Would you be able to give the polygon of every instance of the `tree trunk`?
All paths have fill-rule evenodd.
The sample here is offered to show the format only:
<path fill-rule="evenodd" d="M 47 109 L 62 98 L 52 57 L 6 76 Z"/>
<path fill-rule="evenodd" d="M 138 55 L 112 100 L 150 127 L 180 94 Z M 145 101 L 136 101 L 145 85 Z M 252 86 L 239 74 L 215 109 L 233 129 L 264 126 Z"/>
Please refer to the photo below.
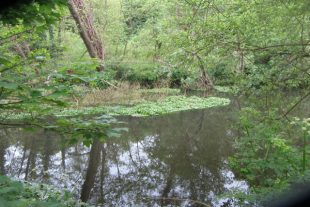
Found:
<path fill-rule="evenodd" d="M 196 58 L 197 57 L 200 70 L 201 74 L 201 80 L 203 85 L 205 85 L 208 89 L 212 89 L 214 85 L 213 86 L 213 82 L 209 76 L 204 66 L 204 63 L 202 59 L 199 55 L 195 54 Z"/>
<path fill-rule="evenodd" d="M 48 28 L 49 32 L 49 37 L 50 45 L 49 43 L 50 54 L 52 58 L 55 58 L 57 56 L 56 51 L 55 36 L 54 31 L 54 27 L 51 25 L 50 24 Z"/>
<path fill-rule="evenodd" d="M 11 41 L 14 42 L 15 42 L 14 47 L 13 47 L 16 53 L 24 60 L 28 59 L 27 58 L 27 55 L 26 55 L 24 50 L 23 49 L 22 44 L 21 46 L 17 39 L 17 36 L 15 35 L 11 37 Z"/>
<path fill-rule="evenodd" d="M 84 43 L 91 58 L 96 58 L 102 61 L 104 61 L 105 56 L 105 52 L 101 41 L 93 25 L 93 23 L 91 13 L 87 12 L 83 0 L 68 0 L 68 5 L 70 12 L 72 16 L 75 21 L 79 31 L 79 33 Z M 97 67 L 97 71 L 101 71 L 105 68 L 101 65 Z"/>

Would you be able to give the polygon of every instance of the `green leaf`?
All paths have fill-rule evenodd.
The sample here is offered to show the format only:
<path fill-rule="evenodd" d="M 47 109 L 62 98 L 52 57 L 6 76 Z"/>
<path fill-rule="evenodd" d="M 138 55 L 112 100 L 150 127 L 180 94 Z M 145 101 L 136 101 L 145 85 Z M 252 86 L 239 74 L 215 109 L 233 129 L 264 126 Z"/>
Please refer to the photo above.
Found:
<path fill-rule="evenodd" d="M 7 65 L 11 63 L 9 60 L 9 59 L 2 57 L 0 57 L 0 65 L 3 64 L 3 65 Z"/>

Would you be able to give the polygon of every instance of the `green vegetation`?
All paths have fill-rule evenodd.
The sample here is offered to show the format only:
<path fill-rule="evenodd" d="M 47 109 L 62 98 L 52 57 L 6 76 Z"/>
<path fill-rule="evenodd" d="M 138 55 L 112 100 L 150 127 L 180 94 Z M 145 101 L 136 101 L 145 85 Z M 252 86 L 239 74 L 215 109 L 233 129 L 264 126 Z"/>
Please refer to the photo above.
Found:
<path fill-rule="evenodd" d="M 31 206 L 36 207 L 52 207 L 56 206 L 63 207 L 82 207 L 82 206 L 86 207 L 90 205 L 77 201 L 69 192 L 61 190 L 56 189 L 50 186 L 42 184 L 34 184 L 25 182 L 17 181 L 12 180 L 4 176 L 0 176 L 0 207 L 27 207 Z"/>
<path fill-rule="evenodd" d="M 275 112 L 270 111 L 270 115 L 266 116 L 259 111 L 252 108 L 245 108 L 241 111 L 240 120 L 240 128 L 244 130 L 244 134 L 236 141 L 236 154 L 231 158 L 230 163 L 233 168 L 238 173 L 240 177 L 246 179 L 250 185 L 252 194 L 245 199 L 254 203 L 260 200 L 275 199 L 283 189 L 288 189 L 291 183 L 298 181 L 307 181 L 310 172 L 308 167 L 310 163 L 309 160 L 309 149 L 308 144 L 310 137 L 310 118 L 293 118 L 294 122 L 278 121 Z"/>
<path fill-rule="evenodd" d="M 102 106 L 103 105 L 133 105 L 147 101 L 156 101 L 161 100 L 168 96 L 175 95 L 181 95 L 181 89 L 164 88 L 160 88 L 146 89 L 137 84 L 130 84 L 123 82 L 115 85 L 117 87 L 111 87 L 106 89 L 102 89 L 98 88 L 90 90 L 84 88 L 76 89 L 77 94 L 76 103 L 76 107 Z"/>
<path fill-rule="evenodd" d="M 180 94 L 193 90 L 202 91 L 209 95 L 214 91 L 230 93 L 246 101 L 239 105 L 239 121 L 235 127 L 240 133 L 235 139 L 235 153 L 230 159 L 230 164 L 239 178 L 244 179 L 250 184 L 249 194 L 233 194 L 243 206 L 250 201 L 253 205 L 258 204 L 267 193 L 271 196 L 287 188 L 298 179 L 309 180 L 310 161 L 309 136 L 309 104 L 303 109 L 304 113 L 294 114 L 294 110 L 309 100 L 310 92 L 310 0 L 250 0 L 246 1 L 238 0 L 105 0 L 63 0 L 51 1 L 35 0 L 0 11 L 0 127 L 40 127 L 65 134 L 73 143 L 81 139 L 88 147 L 96 140 L 104 141 L 107 137 L 119 135 L 124 128 L 111 129 L 111 124 L 117 122 L 111 115 L 154 116 L 178 111 L 228 105 L 230 100 L 213 97 L 202 98 L 194 96 L 186 97 Z M 13 191 L 24 196 L 22 187 L 15 182 L 3 181 L 20 186 Z M 102 114 L 99 118 L 84 118 L 90 114 Z M 3 199 L 15 199 L 4 192 Z M 25 203 L 35 202 L 29 198 Z M 288 98 L 288 94 L 293 94 L 293 98 Z M 40 199 L 34 195 L 35 201 Z M 69 118 L 63 116 L 77 116 Z"/>
<path fill-rule="evenodd" d="M 160 94 L 175 95 L 180 94 L 180 89 L 172 88 L 155 88 L 151 89 L 144 89 L 143 88 L 142 93 L 151 94 Z"/>
<path fill-rule="evenodd" d="M 224 106 L 230 103 L 229 99 L 216 97 L 202 98 L 194 96 L 187 97 L 183 96 L 170 96 L 163 100 L 154 102 L 148 101 L 140 103 L 136 105 L 127 107 L 125 106 L 115 106 L 113 107 L 109 106 L 93 107 L 78 109 L 69 109 L 55 114 L 55 116 L 71 116 L 93 114 L 97 114 L 104 113 L 112 115 L 118 115 L 141 116 L 150 116 L 161 115 L 174 112 L 195 109 L 201 109 L 213 107 L 218 106 Z"/>
<path fill-rule="evenodd" d="M 123 115 L 142 116 L 149 116 L 160 115 L 179 111 L 195 109 L 202 109 L 211 107 L 228 105 L 230 103 L 229 99 L 213 97 L 205 98 L 201 98 L 194 96 L 189 97 L 181 96 L 171 96 L 162 101 L 157 102 L 153 103 L 154 102 L 148 102 L 144 103 L 131 107 L 121 109 L 111 113 Z"/>

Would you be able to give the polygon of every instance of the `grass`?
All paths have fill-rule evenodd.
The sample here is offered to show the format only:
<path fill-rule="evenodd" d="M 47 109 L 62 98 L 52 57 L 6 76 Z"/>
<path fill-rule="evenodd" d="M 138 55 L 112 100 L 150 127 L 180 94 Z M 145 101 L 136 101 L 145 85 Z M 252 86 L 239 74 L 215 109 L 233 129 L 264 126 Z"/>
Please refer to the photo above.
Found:
<path fill-rule="evenodd" d="M 170 95 L 177 95 L 181 93 L 179 89 L 163 88 L 145 89 L 141 88 L 139 84 L 129 84 L 125 82 L 121 82 L 115 87 L 110 87 L 107 89 L 94 89 L 90 91 L 85 94 L 81 93 L 82 94 L 80 98 L 75 100 L 76 106 L 79 107 L 85 107 L 105 105 L 116 105 L 114 104 L 123 105 L 132 105 L 140 103 L 147 101 L 161 100 Z"/>

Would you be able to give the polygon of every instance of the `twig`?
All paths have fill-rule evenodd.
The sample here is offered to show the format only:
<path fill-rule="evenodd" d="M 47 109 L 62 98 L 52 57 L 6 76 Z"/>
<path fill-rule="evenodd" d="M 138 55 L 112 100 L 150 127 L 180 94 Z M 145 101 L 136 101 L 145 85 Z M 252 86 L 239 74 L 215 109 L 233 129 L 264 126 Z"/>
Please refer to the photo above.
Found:
<path fill-rule="evenodd" d="M 271 45 L 263 47 L 255 46 L 251 46 L 254 48 L 242 48 L 245 50 L 254 51 L 261 50 L 265 50 L 273 48 L 284 47 L 296 47 L 307 46 L 310 44 L 308 43 L 291 43 L 289 44 L 285 44 Z"/>
<path fill-rule="evenodd" d="M 5 37 L 0 37 L 0 42 L 3 40 L 8 39 L 15 36 L 21 35 L 21 34 L 29 32 L 35 29 L 35 27 L 33 27 L 33 28 L 21 31 L 21 32 L 16 33 L 9 35 Z"/>
<path fill-rule="evenodd" d="M 102 80 L 102 81 L 115 88 L 118 89 L 118 87 L 111 83 L 103 79 Z"/>
<path fill-rule="evenodd" d="M 307 94 L 302 97 L 290 108 L 281 116 L 284 117 L 285 117 L 297 106 L 306 98 L 310 95 L 310 90 Z"/>
<path fill-rule="evenodd" d="M 80 57 L 79 60 L 81 60 L 88 51 L 86 49 Z"/>
<path fill-rule="evenodd" d="M 2 73 L 8 70 L 10 70 L 25 63 L 27 61 L 22 61 L 19 63 L 15 64 L 12 66 L 4 68 L 1 70 L 0 69 L 0 73 Z"/>

